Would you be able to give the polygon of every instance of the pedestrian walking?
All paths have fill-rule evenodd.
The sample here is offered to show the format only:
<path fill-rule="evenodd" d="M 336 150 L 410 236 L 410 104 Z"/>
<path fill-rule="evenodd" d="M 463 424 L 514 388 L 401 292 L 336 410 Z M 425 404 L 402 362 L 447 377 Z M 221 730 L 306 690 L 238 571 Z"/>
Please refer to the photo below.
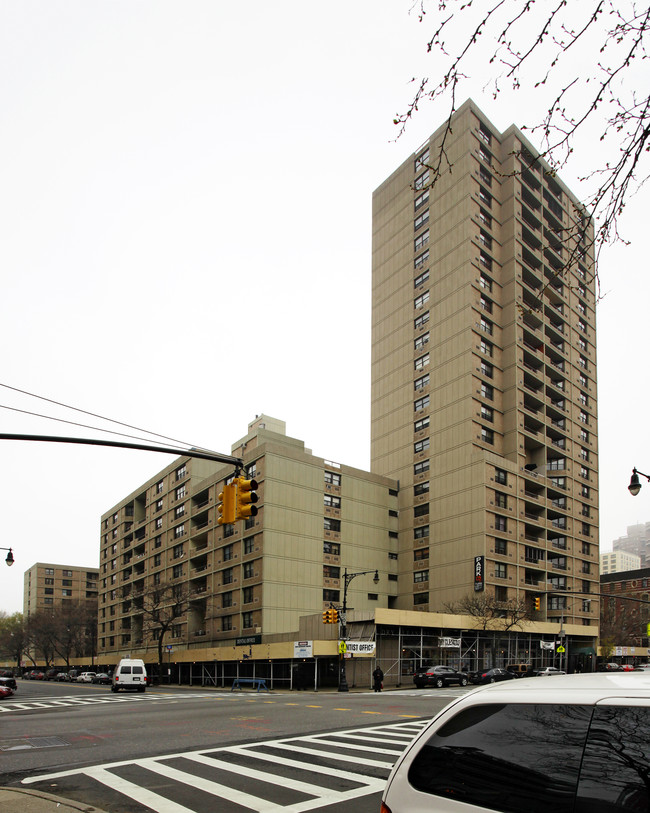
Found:
<path fill-rule="evenodd" d="M 374 692 L 381 692 L 383 687 L 383 679 L 384 675 L 383 672 L 379 666 L 373 671 L 373 676 Z"/>

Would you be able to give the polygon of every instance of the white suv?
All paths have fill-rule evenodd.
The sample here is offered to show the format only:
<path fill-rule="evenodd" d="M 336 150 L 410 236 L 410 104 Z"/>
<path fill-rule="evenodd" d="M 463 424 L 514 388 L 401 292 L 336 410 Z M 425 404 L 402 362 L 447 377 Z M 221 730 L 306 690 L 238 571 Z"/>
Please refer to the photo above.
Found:
<path fill-rule="evenodd" d="M 76 679 L 77 682 L 82 682 L 91 683 L 96 674 L 95 672 L 82 672 Z"/>
<path fill-rule="evenodd" d="M 444 708 L 402 754 L 390 774 L 382 801 L 382 813 L 465 813 L 489 810 L 518 813 L 607 813 L 650 810 L 650 673 L 616 673 L 559 676 L 553 681 L 522 680 L 497 683 L 469 693 Z"/>

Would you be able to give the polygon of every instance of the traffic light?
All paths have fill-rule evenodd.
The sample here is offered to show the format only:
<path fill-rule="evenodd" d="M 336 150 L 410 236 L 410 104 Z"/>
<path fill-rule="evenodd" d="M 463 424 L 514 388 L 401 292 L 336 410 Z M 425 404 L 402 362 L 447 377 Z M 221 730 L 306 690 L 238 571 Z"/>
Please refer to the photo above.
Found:
<path fill-rule="evenodd" d="M 330 611 L 326 610 L 322 612 L 322 618 L 324 624 L 329 623 L 329 612 Z"/>
<path fill-rule="evenodd" d="M 249 480 L 243 477 L 237 477 L 234 482 L 236 483 L 236 497 L 235 520 L 246 519 L 257 514 L 257 508 L 254 504 L 259 500 L 255 490 L 258 486 L 257 481 L 253 479 Z"/>
<path fill-rule="evenodd" d="M 217 521 L 219 525 L 231 524 L 235 522 L 237 487 L 235 481 L 224 485 L 223 490 L 218 496 L 220 503 L 218 507 L 219 516 Z"/>
<path fill-rule="evenodd" d="M 540 597 L 535 597 L 534 600 L 534 607 L 535 611 L 539 611 L 541 606 L 541 601 Z"/>
<path fill-rule="evenodd" d="M 331 623 L 338 623 L 338 611 L 337 609 L 333 609 L 329 612 L 331 612 Z"/>

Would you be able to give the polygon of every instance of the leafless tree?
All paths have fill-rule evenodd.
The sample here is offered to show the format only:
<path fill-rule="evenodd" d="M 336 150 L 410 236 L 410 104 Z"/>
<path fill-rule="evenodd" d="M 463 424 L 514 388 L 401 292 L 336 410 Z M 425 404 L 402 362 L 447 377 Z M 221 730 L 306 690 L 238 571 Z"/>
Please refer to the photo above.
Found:
<path fill-rule="evenodd" d="M 541 143 L 540 155 L 554 172 L 562 169 L 578 149 L 592 155 L 597 145 L 605 157 L 582 178 L 589 190 L 584 204 L 595 219 L 595 252 L 606 242 L 620 239 L 618 220 L 631 196 L 643 186 L 650 174 L 650 70 L 645 66 L 647 37 L 650 30 L 650 6 L 630 0 L 583 0 L 579 3 L 543 0 L 437 0 L 416 0 L 412 8 L 422 23 L 432 23 L 433 32 L 427 43 L 427 50 L 437 55 L 434 78 L 413 79 L 418 89 L 404 113 L 398 114 L 394 120 L 401 134 L 424 102 L 446 98 L 449 112 L 446 131 L 431 158 L 431 183 L 451 167 L 445 148 L 453 113 L 474 64 L 485 78 L 485 88 L 495 99 L 509 86 L 522 94 L 545 94 L 544 110 L 538 119 L 523 127 Z M 590 67 L 585 71 L 585 54 Z"/>
<path fill-rule="evenodd" d="M 600 626 L 600 643 L 602 648 L 608 650 L 610 655 L 614 650 L 614 646 L 633 646 L 638 644 L 644 632 L 644 625 L 641 619 L 639 605 L 632 601 L 626 601 L 626 595 L 622 593 L 604 598 L 601 603 Z"/>
<path fill-rule="evenodd" d="M 142 599 L 143 630 L 155 636 L 157 643 L 159 676 L 162 676 L 164 662 L 163 658 L 164 640 L 167 634 L 172 628 L 188 611 L 190 602 L 194 594 L 186 584 L 166 582 L 159 585 L 154 585 L 144 592 Z"/>
<path fill-rule="evenodd" d="M 469 594 L 457 601 L 445 605 L 445 609 L 452 614 L 462 614 L 472 616 L 479 624 L 481 630 L 506 631 L 516 628 L 522 629 L 530 619 L 530 614 L 524 601 L 516 598 L 501 601 L 490 595 L 483 595 Z"/>

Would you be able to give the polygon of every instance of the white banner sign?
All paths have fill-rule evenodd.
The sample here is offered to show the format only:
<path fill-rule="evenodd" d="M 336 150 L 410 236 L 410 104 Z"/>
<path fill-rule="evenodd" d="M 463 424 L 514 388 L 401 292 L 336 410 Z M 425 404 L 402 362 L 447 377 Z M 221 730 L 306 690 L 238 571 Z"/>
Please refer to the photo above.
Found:
<path fill-rule="evenodd" d="M 346 641 L 346 653 L 356 655 L 371 655 L 375 653 L 375 641 Z"/>
<path fill-rule="evenodd" d="M 461 648 L 461 638 L 455 638 L 443 637 L 439 638 L 439 642 L 438 644 L 439 648 Z"/>
<path fill-rule="evenodd" d="M 295 642 L 294 640 L 294 658 L 309 658 L 313 657 L 313 641 L 303 641 Z"/>
<path fill-rule="evenodd" d="M 555 642 L 552 642 L 540 641 L 540 649 L 551 650 L 555 650 Z"/>

